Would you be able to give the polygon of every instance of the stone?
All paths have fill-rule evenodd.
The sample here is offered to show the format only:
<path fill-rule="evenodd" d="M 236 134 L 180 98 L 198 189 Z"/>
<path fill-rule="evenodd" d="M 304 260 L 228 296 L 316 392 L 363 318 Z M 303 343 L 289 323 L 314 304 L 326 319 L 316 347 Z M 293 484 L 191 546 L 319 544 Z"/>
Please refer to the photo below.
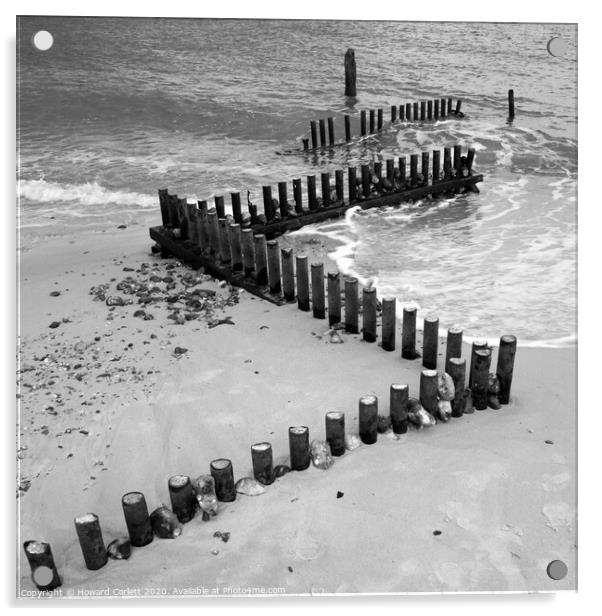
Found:
<path fill-rule="evenodd" d="M 250 477 L 244 477 L 237 481 L 235 485 L 236 491 L 238 493 L 250 496 L 255 496 L 260 495 L 265 493 L 265 487 L 255 479 Z"/>
<path fill-rule="evenodd" d="M 439 399 L 445 401 L 450 401 L 454 399 L 455 393 L 455 389 L 452 377 L 448 373 L 439 371 L 438 374 L 438 391 Z"/>
<path fill-rule="evenodd" d="M 356 449 L 362 445 L 361 439 L 360 439 L 359 435 L 355 434 L 345 434 L 345 448 L 350 451 Z"/>
<path fill-rule="evenodd" d="M 131 554 L 131 543 L 128 537 L 122 537 L 112 541 L 107 547 L 107 552 L 110 558 L 119 560 L 123 559 L 127 560 Z"/>
<path fill-rule="evenodd" d="M 326 470 L 332 466 L 334 462 L 330 451 L 330 447 L 326 441 L 314 440 L 310 446 L 310 453 L 313 465 L 317 468 L 324 470 Z"/>
<path fill-rule="evenodd" d="M 437 404 L 438 408 L 437 413 L 438 418 L 445 422 L 447 422 L 452 415 L 452 411 L 451 402 L 447 400 L 439 400 Z"/>
<path fill-rule="evenodd" d="M 161 506 L 154 510 L 150 515 L 151 525 L 156 536 L 160 538 L 176 538 L 182 533 L 182 525 L 175 514 L 171 510 L 164 506 Z"/>

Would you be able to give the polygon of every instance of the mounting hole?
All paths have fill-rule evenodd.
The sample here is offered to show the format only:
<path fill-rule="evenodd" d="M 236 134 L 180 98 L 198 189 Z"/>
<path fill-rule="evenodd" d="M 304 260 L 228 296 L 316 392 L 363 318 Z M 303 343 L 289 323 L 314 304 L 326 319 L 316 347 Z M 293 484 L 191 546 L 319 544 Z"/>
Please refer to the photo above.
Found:
<path fill-rule="evenodd" d="M 554 580 L 561 580 L 567 575 L 568 571 L 568 567 L 563 561 L 559 560 L 553 560 L 548 564 L 547 569 L 547 573 L 550 578 Z"/>
<path fill-rule="evenodd" d="M 51 33 L 45 30 L 41 30 L 36 33 L 33 38 L 33 44 L 37 49 L 41 51 L 45 51 L 51 48 L 53 44 L 53 37 Z"/>
<path fill-rule="evenodd" d="M 548 53 L 555 57 L 563 57 L 566 53 L 568 49 L 567 41 L 560 37 L 554 37 L 548 42 L 547 47 Z"/>
<path fill-rule="evenodd" d="M 33 573 L 33 577 L 36 584 L 40 586 L 45 586 L 49 585 L 53 578 L 53 571 L 49 567 L 43 566 L 39 566 Z"/>

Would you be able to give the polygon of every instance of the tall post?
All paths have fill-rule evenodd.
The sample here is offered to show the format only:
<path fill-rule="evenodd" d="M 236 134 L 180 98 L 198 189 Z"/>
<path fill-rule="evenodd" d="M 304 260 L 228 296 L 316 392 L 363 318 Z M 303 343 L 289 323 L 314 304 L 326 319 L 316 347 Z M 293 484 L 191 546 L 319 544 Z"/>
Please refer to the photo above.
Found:
<path fill-rule="evenodd" d="M 344 171 L 341 169 L 336 169 L 335 172 L 335 179 L 336 199 L 342 203 L 344 199 Z"/>
<path fill-rule="evenodd" d="M 466 159 L 466 166 L 470 175 L 471 171 L 472 173 L 472 167 L 473 165 L 476 152 L 475 148 L 469 148 L 468 151 Z"/>
<path fill-rule="evenodd" d="M 413 117 L 414 120 L 418 119 L 414 116 L 412 116 L 412 104 L 410 103 L 406 103 L 405 106 L 405 117 L 406 121 L 410 121 Z"/>
<path fill-rule="evenodd" d="M 351 139 L 350 120 L 350 116 L 346 114 L 344 116 L 345 134 L 345 138 L 346 142 L 350 141 Z"/>
<path fill-rule="evenodd" d="M 282 281 L 282 288 L 284 297 L 287 302 L 293 302 L 295 299 L 295 278 L 294 271 L 293 252 L 292 248 L 281 248 Z"/>
<path fill-rule="evenodd" d="M 309 430 L 307 426 L 291 426 L 289 429 L 289 441 L 290 463 L 291 470 L 300 471 L 307 469 L 310 464 Z"/>
<path fill-rule="evenodd" d="M 298 309 L 304 311 L 310 311 L 309 281 L 308 258 L 304 255 L 297 255 L 296 258 L 297 286 L 297 291 Z"/>
<path fill-rule="evenodd" d="M 382 299 L 382 348 L 386 351 L 394 351 L 395 347 L 396 327 L 396 297 L 386 297 Z"/>
<path fill-rule="evenodd" d="M 359 310 L 358 287 L 358 282 L 357 278 L 350 277 L 345 279 L 345 330 L 349 333 L 357 334 L 359 331 L 359 325 L 358 316 Z"/>
<path fill-rule="evenodd" d="M 426 101 L 421 101 L 420 104 L 420 120 L 423 121 L 426 119 Z"/>
<path fill-rule="evenodd" d="M 509 88 L 508 93 L 508 109 L 509 119 L 513 119 L 515 115 L 514 98 L 514 90 Z"/>
<path fill-rule="evenodd" d="M 474 406 L 476 410 L 486 410 L 488 403 L 488 391 L 489 373 L 491 361 L 491 348 L 480 349 L 475 352 L 474 370 L 473 373 L 472 398 Z"/>
<path fill-rule="evenodd" d="M 378 403 L 376 395 L 366 395 L 359 398 L 359 435 L 363 443 L 368 444 L 372 444 L 376 443 L 377 439 L 378 411 Z"/>
<path fill-rule="evenodd" d="M 405 116 L 404 112 L 405 108 L 403 104 L 400 104 L 399 107 L 399 119 L 400 121 L 404 121 L 405 120 Z"/>
<path fill-rule="evenodd" d="M 224 218 L 218 220 L 219 230 L 219 248 L 220 260 L 224 263 L 230 263 L 231 259 L 230 243 L 229 238 L 228 225 L 228 221 Z"/>
<path fill-rule="evenodd" d="M 375 131 L 375 110 L 370 108 L 369 113 L 369 122 L 370 120 L 369 131 L 372 135 Z"/>
<path fill-rule="evenodd" d="M 233 214 L 234 222 L 238 224 L 242 224 L 242 212 L 240 194 L 239 192 L 232 192 L 231 195 L 232 210 Z"/>
<path fill-rule="evenodd" d="M 303 213 L 302 198 L 302 187 L 301 180 L 302 179 L 298 178 L 293 180 L 293 192 L 295 204 L 295 213 Z"/>
<path fill-rule="evenodd" d="M 510 400 L 510 394 L 517 343 L 517 336 L 509 335 L 503 335 L 500 340 L 500 344 L 498 352 L 498 357 L 496 373 L 500 383 L 500 389 L 499 400 L 501 404 L 508 404 Z"/>
<path fill-rule="evenodd" d="M 449 179 L 451 176 L 451 148 L 446 146 L 444 149 L 444 161 L 443 163 L 444 179 Z"/>
<path fill-rule="evenodd" d="M 318 146 L 317 132 L 317 128 L 316 121 L 310 121 L 310 129 L 312 145 L 312 149 L 316 149 Z"/>
<path fill-rule="evenodd" d="M 451 377 L 453 379 L 455 395 L 452 401 L 452 417 L 461 417 L 464 413 L 466 402 L 465 389 L 466 361 L 464 358 L 456 357 L 452 357 L 449 361 L 449 365 L 446 371 Z"/>
<path fill-rule="evenodd" d="M 432 178 L 433 184 L 439 181 L 440 173 L 440 150 L 433 150 L 433 161 Z"/>
<path fill-rule="evenodd" d="M 362 305 L 363 311 L 363 340 L 367 342 L 375 342 L 377 337 L 376 332 L 376 289 L 373 287 L 363 289 L 363 301 Z"/>
<path fill-rule="evenodd" d="M 132 547 L 142 547 L 152 542 L 154 536 L 145 497 L 141 492 L 129 492 L 122 496 L 122 507 Z"/>
<path fill-rule="evenodd" d="M 445 98 L 441 98 L 441 105 L 440 114 L 442 118 L 445 118 L 447 114 L 446 113 L 446 100 Z"/>
<path fill-rule="evenodd" d="M 280 214 L 281 218 L 284 219 L 288 216 L 288 205 L 287 182 L 285 181 L 278 183 L 278 194 Z"/>
<path fill-rule="evenodd" d="M 424 181 L 425 184 L 428 184 L 429 174 L 429 153 L 428 151 L 426 152 L 422 152 L 422 164 L 421 171 Z"/>
<path fill-rule="evenodd" d="M 313 314 L 314 318 L 323 319 L 325 318 L 325 305 L 324 282 L 324 268 L 323 263 L 311 263 L 311 282 L 312 302 Z"/>
<path fill-rule="evenodd" d="M 274 210 L 271 186 L 262 186 L 263 194 L 263 198 L 264 212 L 267 222 L 270 222 L 274 217 Z"/>
<path fill-rule="evenodd" d="M 434 102 L 434 118 L 437 119 L 439 118 L 439 109 L 440 101 L 439 99 L 435 99 Z"/>
<path fill-rule="evenodd" d="M 327 284 L 328 290 L 328 319 L 331 326 L 341 322 L 341 301 L 340 278 L 339 272 L 328 272 Z"/>
<path fill-rule="evenodd" d="M 366 111 L 361 109 L 360 114 L 360 130 L 361 136 L 365 136 L 366 134 Z"/>
<path fill-rule="evenodd" d="M 418 154 L 411 154 L 410 159 L 410 177 L 412 184 L 416 184 L 417 180 L 418 158 Z"/>
<path fill-rule="evenodd" d="M 327 121 L 328 125 L 329 145 L 333 146 L 335 142 L 334 129 L 334 122 L 333 117 L 328 117 Z"/>
<path fill-rule="evenodd" d="M 420 382 L 420 402 L 424 408 L 426 410 L 434 416 L 436 416 L 438 407 L 438 377 L 436 369 L 425 369 L 421 371 Z"/>
<path fill-rule="evenodd" d="M 392 105 L 391 108 L 391 123 L 393 123 L 396 121 L 397 117 L 397 105 Z"/>
<path fill-rule="evenodd" d="M 427 315 L 424 320 L 423 339 L 423 367 L 436 371 L 437 365 L 438 333 L 439 323 L 439 319 L 435 316 Z"/>
<path fill-rule="evenodd" d="M 450 362 L 451 358 L 460 358 L 462 353 L 463 329 L 457 326 L 453 326 L 448 329 L 447 336 L 446 350 L 445 371 L 450 375 Z"/>
<path fill-rule="evenodd" d="M 320 118 L 319 122 L 320 140 L 320 144 L 323 149 L 326 145 L 326 135 L 325 120 Z"/>
<path fill-rule="evenodd" d="M 254 235 L 255 266 L 256 281 L 258 285 L 263 286 L 268 285 L 267 258 L 267 248 L 265 235 L 261 234 Z"/>
<path fill-rule="evenodd" d="M 417 311 L 415 307 L 404 307 L 403 311 L 402 326 L 402 345 L 401 352 L 402 358 L 412 360 L 418 357 L 416 350 L 416 319 Z"/>
<path fill-rule="evenodd" d="M 231 223 L 229 226 L 229 236 L 231 256 L 232 272 L 234 273 L 243 271 L 242 241 L 242 237 L 240 224 L 236 223 Z"/>
<path fill-rule="evenodd" d="M 409 389 L 408 384 L 391 384 L 390 389 L 390 411 L 391 425 L 394 433 L 399 434 L 403 434 L 407 432 L 408 428 L 408 411 Z"/>
<path fill-rule="evenodd" d="M 255 256 L 253 232 L 250 228 L 242 229 L 242 239 L 243 261 L 245 276 L 249 277 L 254 272 L 255 264 Z"/>
<path fill-rule="evenodd" d="M 107 563 L 108 557 L 101 530 L 98 516 L 92 512 L 84 515 L 76 517 L 74 521 L 78 538 L 86 566 L 90 570 L 98 570 Z"/>
<path fill-rule="evenodd" d="M 201 248 L 204 252 L 210 248 L 209 238 L 208 205 L 206 200 L 199 200 L 197 204 L 198 208 L 197 219 L 197 225 L 199 226 L 198 235 Z"/>
<path fill-rule="evenodd" d="M 280 258 L 280 253 L 278 241 L 279 240 L 274 239 L 267 241 L 268 273 L 268 281 L 270 293 L 277 295 L 281 293 L 281 281 Z"/>
<path fill-rule="evenodd" d="M 321 172 L 321 182 L 322 204 L 325 208 L 330 205 L 330 176 L 329 172 Z"/>
<path fill-rule="evenodd" d="M 218 219 L 222 219 L 225 218 L 225 201 L 223 196 L 216 196 L 214 197 L 215 207 L 216 211 L 218 215 Z"/>
<path fill-rule="evenodd" d="M 348 48 L 345 54 L 344 67 L 345 65 L 345 96 L 356 97 L 356 66 L 354 48 Z"/>
<path fill-rule="evenodd" d="M 433 118 L 433 102 L 432 100 L 428 100 L 427 103 L 427 118 L 428 120 L 432 120 Z"/>
<path fill-rule="evenodd" d="M 349 203 L 353 203 L 356 199 L 356 189 L 357 185 L 356 174 L 356 167 L 348 167 L 348 185 Z"/>
<path fill-rule="evenodd" d="M 474 372 L 476 364 L 476 351 L 479 350 L 488 348 L 488 344 L 486 340 L 477 340 L 479 339 L 473 341 L 471 349 L 471 360 L 469 372 L 469 388 L 472 389 L 474 381 Z"/>
<path fill-rule="evenodd" d="M 362 190 L 364 198 L 370 195 L 371 188 L 370 175 L 370 167 L 366 164 L 361 165 L 362 181 Z"/>
<path fill-rule="evenodd" d="M 377 131 L 381 131 L 383 127 L 383 110 L 384 109 L 380 108 L 377 111 Z"/>
<path fill-rule="evenodd" d="M 316 191 L 315 175 L 307 175 L 307 186 L 309 209 L 313 211 L 317 209 L 318 207 Z"/>

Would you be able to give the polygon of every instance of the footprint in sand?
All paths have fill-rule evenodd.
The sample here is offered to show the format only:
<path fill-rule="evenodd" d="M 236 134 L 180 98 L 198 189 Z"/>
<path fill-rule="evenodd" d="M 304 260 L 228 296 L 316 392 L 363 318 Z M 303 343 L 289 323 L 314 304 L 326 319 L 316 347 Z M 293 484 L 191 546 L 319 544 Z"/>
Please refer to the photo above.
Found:
<path fill-rule="evenodd" d="M 312 560 L 322 553 L 324 549 L 316 540 L 316 539 L 306 531 L 300 530 L 293 535 L 290 545 L 290 551 L 294 557 L 304 560 Z"/>
<path fill-rule="evenodd" d="M 457 564 L 450 562 L 442 562 L 434 565 L 433 569 L 437 578 L 442 584 L 446 585 L 448 590 L 460 590 L 466 588 L 466 584 L 465 575 L 462 569 Z"/>
<path fill-rule="evenodd" d="M 562 502 L 558 503 L 552 503 L 544 505 L 542 512 L 546 520 L 547 525 L 556 532 L 563 528 L 571 528 L 573 523 L 573 510 L 567 503 Z"/>
<path fill-rule="evenodd" d="M 543 478 L 543 482 L 542 486 L 544 490 L 549 492 L 553 491 L 557 491 L 563 489 L 570 480 L 572 478 L 568 472 L 558 474 L 554 475 L 544 474 Z"/>

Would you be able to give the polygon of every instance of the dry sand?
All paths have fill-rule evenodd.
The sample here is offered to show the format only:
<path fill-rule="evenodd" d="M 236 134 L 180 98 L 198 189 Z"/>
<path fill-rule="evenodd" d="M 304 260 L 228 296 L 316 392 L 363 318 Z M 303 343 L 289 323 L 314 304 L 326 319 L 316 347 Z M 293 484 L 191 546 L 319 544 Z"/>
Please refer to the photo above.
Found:
<path fill-rule="evenodd" d="M 239 295 L 208 280 L 197 287 L 216 292 L 220 305 L 210 317 L 178 324 L 169 318 L 165 302 L 144 309 L 156 318 L 133 317 L 137 304 L 110 308 L 90 294 L 90 288 L 110 282 L 111 289 L 128 275 L 138 279 L 141 264 L 175 278 L 188 270 L 173 260 L 151 255 L 147 229 L 139 227 L 44 241 L 21 255 L 20 496 L 20 590 L 34 589 L 21 545 L 28 539 L 49 541 L 63 582 L 63 596 L 98 591 L 113 594 L 176 594 L 180 588 L 192 593 L 246 594 L 250 589 L 300 594 L 319 593 L 560 590 L 576 588 L 576 350 L 518 348 L 511 405 L 482 411 L 401 436 L 379 435 L 378 443 L 345 453 L 327 472 L 314 468 L 285 475 L 257 497 L 239 495 L 235 503 L 221 504 L 218 517 L 204 523 L 198 515 L 176 540 L 160 539 L 134 551 L 128 561 L 111 561 L 97 572 L 85 569 L 72 518 L 87 512 L 99 514 L 105 543 L 127 533 L 119 500 L 126 491 L 142 490 L 151 509 L 168 502 L 167 479 L 173 474 L 207 474 L 210 460 L 223 456 L 232 459 L 236 478 L 251 475 L 250 444 L 270 440 L 277 464 L 288 461 L 288 426 L 309 425 L 311 438 L 324 438 L 324 413 L 329 410 L 345 411 L 348 432 L 357 432 L 357 407 L 360 394 L 377 394 L 380 414 L 387 414 L 390 383 L 409 383 L 411 395 L 417 395 L 421 362 L 401 360 L 399 348 L 390 353 L 343 332 L 344 344 L 330 344 L 327 323 L 291 305 L 277 307 L 244 293 Z M 324 259 L 324 245 L 305 237 L 295 248 L 315 261 Z M 555 582 L 546 575 L 547 563 L 559 558 L 568 565 L 568 577 Z M 227 317 L 235 323 L 208 327 L 208 321 Z M 212 535 L 218 530 L 232 533 L 227 544 Z M 172 353 L 178 345 L 189 350 L 178 358 Z"/>

